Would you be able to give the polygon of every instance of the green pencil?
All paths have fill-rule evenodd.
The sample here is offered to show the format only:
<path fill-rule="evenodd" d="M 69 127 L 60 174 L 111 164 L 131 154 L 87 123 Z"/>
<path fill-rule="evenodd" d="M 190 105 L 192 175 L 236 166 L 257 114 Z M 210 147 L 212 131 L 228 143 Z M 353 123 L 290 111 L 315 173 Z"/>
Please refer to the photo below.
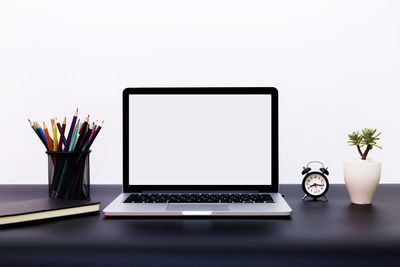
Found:
<path fill-rule="evenodd" d="M 74 145 L 76 140 L 77 134 L 79 130 L 80 122 L 80 121 L 79 119 L 74 130 L 72 138 L 70 147 L 69 148 L 70 153 L 72 151 L 74 151 Z"/>
<path fill-rule="evenodd" d="M 45 142 L 42 138 L 39 133 L 35 127 L 35 126 L 30 120 L 29 118 L 28 120 L 30 125 L 37 135 L 44 145 L 45 145 L 45 146 L 47 150 L 47 146 Z"/>

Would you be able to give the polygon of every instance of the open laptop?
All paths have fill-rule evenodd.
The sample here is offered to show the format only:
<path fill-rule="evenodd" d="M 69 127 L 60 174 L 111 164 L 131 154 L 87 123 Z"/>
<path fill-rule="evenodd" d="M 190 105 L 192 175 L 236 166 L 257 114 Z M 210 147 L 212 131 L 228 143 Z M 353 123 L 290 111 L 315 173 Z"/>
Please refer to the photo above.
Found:
<path fill-rule="evenodd" d="M 128 88 L 123 91 L 123 192 L 103 210 L 105 216 L 264 216 L 291 216 L 292 210 L 278 191 L 278 91 L 274 88 L 220 88 Z"/>

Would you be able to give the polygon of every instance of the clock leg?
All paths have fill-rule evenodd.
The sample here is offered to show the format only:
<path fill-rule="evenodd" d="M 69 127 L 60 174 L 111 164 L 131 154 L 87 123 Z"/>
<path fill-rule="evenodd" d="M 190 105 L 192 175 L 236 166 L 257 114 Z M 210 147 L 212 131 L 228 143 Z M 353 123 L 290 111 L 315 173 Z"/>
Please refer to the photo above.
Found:
<path fill-rule="evenodd" d="M 324 194 L 325 201 L 328 201 L 328 199 Z"/>
<path fill-rule="evenodd" d="M 306 199 L 307 195 L 306 193 L 302 199 L 304 201 Z"/>

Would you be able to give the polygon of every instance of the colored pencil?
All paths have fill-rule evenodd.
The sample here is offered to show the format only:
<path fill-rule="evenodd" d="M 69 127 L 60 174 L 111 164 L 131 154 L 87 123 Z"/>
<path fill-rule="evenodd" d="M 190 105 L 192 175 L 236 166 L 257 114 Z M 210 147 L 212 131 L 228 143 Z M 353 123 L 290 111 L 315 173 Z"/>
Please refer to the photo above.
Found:
<path fill-rule="evenodd" d="M 102 128 L 104 123 L 104 122 L 103 120 L 102 124 L 97 127 L 95 132 L 91 139 L 89 141 L 87 145 L 88 146 L 85 146 L 83 150 L 85 151 L 89 150 L 95 139 Z"/>
<path fill-rule="evenodd" d="M 77 149 L 78 151 L 82 151 L 88 141 L 90 136 L 91 136 L 92 130 L 94 126 L 94 122 L 89 128 L 85 134 L 85 136 L 84 136 L 80 145 Z"/>
<path fill-rule="evenodd" d="M 61 135 L 62 128 L 61 124 L 59 124 L 61 123 L 57 121 L 57 127 Z M 63 136 L 62 138 L 60 137 L 62 139 L 62 143 L 64 144 L 64 147 L 66 143 L 66 139 L 64 135 Z M 60 143 L 61 143 L 60 141 L 58 147 L 60 147 Z"/>
<path fill-rule="evenodd" d="M 56 124 L 54 119 L 51 119 L 51 123 L 53 135 L 53 141 L 54 139 L 53 145 L 53 149 L 54 151 L 58 151 L 58 142 L 57 131 Z"/>
<path fill-rule="evenodd" d="M 79 129 L 76 135 L 75 141 L 72 147 L 72 151 L 76 151 L 75 150 L 77 143 L 78 140 L 80 136 L 79 131 L 80 133 L 83 124 L 81 121 L 79 128 Z"/>
<path fill-rule="evenodd" d="M 79 124 L 80 120 L 79 119 L 77 123 L 74 131 L 73 134 L 70 146 L 69 151 L 73 151 L 76 140 L 76 138 L 79 128 Z"/>
<path fill-rule="evenodd" d="M 91 134 L 88 140 L 88 142 L 91 140 L 96 130 L 98 122 L 97 123 L 97 119 L 95 123 L 93 126 Z"/>
<path fill-rule="evenodd" d="M 75 150 L 80 147 L 82 140 L 86 132 L 86 129 L 89 122 L 89 115 L 88 115 L 81 126 L 78 135 L 79 133 L 79 137 L 75 146 Z"/>
<path fill-rule="evenodd" d="M 35 125 L 29 120 L 31 119 L 28 119 L 30 125 L 37 135 L 46 148 L 47 149 L 46 141 L 43 139 L 42 138 L 40 134 L 37 130 Z"/>
<path fill-rule="evenodd" d="M 45 145 L 47 150 L 49 150 L 46 137 L 44 132 L 40 125 L 36 122 L 35 125 L 35 127 L 42 138 L 43 141 L 44 139 Z"/>
<path fill-rule="evenodd" d="M 69 151 L 70 143 L 71 145 L 72 136 L 74 131 L 77 118 L 78 114 L 78 109 L 77 109 L 73 117 L 69 131 L 67 138 L 67 141 L 65 146 L 64 151 Z"/>
<path fill-rule="evenodd" d="M 45 122 L 43 122 L 43 131 L 44 131 L 47 142 L 48 147 L 48 151 L 53 151 L 53 147 L 50 140 L 51 140 L 49 134 L 48 130 L 45 124 Z"/>
<path fill-rule="evenodd" d="M 80 136 L 79 131 L 78 131 L 75 142 L 73 145 L 73 151 L 76 151 L 76 147 L 78 142 L 77 142 Z"/>
<path fill-rule="evenodd" d="M 85 151 L 85 147 L 86 148 L 88 144 L 91 140 L 92 139 L 97 127 L 97 121 L 96 119 L 96 123 L 94 123 L 91 133 L 87 141 L 84 146 L 83 145 L 82 151 Z"/>
<path fill-rule="evenodd" d="M 35 127 L 31 121 L 30 120 L 29 118 L 28 121 L 31 127 L 39 137 L 40 137 Z"/>
<path fill-rule="evenodd" d="M 77 134 L 80 132 L 81 128 L 83 123 L 81 122 L 80 121 Z"/>
<path fill-rule="evenodd" d="M 58 146 L 58 151 L 62 151 L 62 148 L 63 140 L 65 140 L 65 135 L 64 137 L 66 125 L 66 117 L 65 117 L 62 124 L 60 131 L 60 138 Z M 65 145 L 66 141 L 64 144 Z"/>

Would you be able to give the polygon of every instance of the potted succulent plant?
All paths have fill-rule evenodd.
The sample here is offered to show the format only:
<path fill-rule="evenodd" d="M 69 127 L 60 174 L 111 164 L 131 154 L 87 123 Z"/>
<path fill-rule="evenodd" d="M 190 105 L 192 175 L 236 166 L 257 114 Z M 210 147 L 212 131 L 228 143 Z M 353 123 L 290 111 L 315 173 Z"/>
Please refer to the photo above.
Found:
<path fill-rule="evenodd" d="M 351 199 L 351 202 L 355 204 L 371 204 L 373 196 L 375 192 L 381 176 L 381 162 L 379 162 L 367 157 L 369 152 L 375 147 L 380 148 L 376 143 L 376 141 L 380 140 L 379 135 L 382 133 L 376 133 L 376 129 L 366 128 L 360 131 L 354 132 L 348 135 L 349 139 L 348 143 L 351 146 L 356 146 L 361 158 L 361 159 L 348 160 L 344 162 L 344 180 Z M 361 151 L 363 147 L 365 151 Z"/>

